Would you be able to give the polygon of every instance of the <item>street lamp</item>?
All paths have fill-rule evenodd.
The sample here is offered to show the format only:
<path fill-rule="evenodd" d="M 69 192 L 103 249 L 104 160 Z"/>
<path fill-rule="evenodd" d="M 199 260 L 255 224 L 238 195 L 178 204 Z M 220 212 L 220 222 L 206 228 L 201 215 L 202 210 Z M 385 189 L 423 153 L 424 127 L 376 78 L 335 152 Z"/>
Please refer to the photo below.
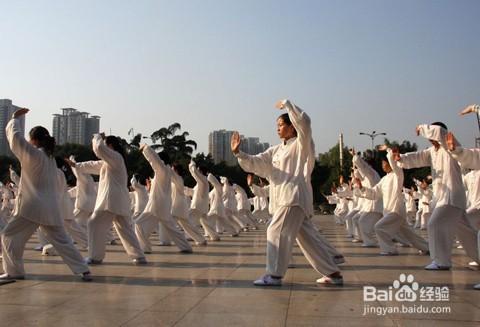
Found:
<path fill-rule="evenodd" d="M 379 136 L 380 135 L 388 135 L 384 132 L 378 133 L 376 131 L 372 131 L 372 133 L 368 133 L 360 132 L 359 135 L 365 135 L 370 137 L 371 139 L 371 146 L 373 152 L 374 150 L 374 141 L 375 137 Z"/>

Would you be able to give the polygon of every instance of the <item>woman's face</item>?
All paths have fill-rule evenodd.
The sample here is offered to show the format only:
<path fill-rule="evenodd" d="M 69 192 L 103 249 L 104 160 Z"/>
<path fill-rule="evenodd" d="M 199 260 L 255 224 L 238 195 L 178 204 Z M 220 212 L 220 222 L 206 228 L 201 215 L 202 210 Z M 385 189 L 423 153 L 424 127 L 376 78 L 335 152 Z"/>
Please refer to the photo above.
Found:
<path fill-rule="evenodd" d="M 277 121 L 277 132 L 278 136 L 282 139 L 287 140 L 295 136 L 295 130 L 293 126 L 294 125 L 289 125 L 284 122 L 282 118 L 279 118 Z"/>

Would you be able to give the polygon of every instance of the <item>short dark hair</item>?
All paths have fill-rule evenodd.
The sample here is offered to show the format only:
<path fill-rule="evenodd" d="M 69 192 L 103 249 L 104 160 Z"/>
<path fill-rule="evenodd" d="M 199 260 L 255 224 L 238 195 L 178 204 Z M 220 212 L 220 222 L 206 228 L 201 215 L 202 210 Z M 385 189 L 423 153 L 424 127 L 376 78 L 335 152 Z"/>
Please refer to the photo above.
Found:
<path fill-rule="evenodd" d="M 29 133 L 30 140 L 34 140 L 38 142 L 40 148 L 43 148 L 46 154 L 51 157 L 53 155 L 55 148 L 55 138 L 51 136 L 50 135 L 47 129 L 41 126 L 36 126 L 31 129 Z"/>
<path fill-rule="evenodd" d="M 167 165 L 170 165 L 171 164 L 171 160 L 170 157 L 167 152 L 163 151 L 161 152 L 159 152 L 158 155 L 163 162 Z"/>
<path fill-rule="evenodd" d="M 277 118 L 277 120 L 280 119 L 286 124 L 289 126 L 293 126 L 293 125 L 288 114 L 289 113 L 285 113 L 281 115 Z M 296 136 L 297 134 L 297 132 L 295 128 L 294 127 L 295 133 Z"/>
<path fill-rule="evenodd" d="M 448 131 L 448 129 L 446 125 L 442 122 L 435 122 L 431 123 L 431 125 L 438 126 L 442 127 L 443 128 Z"/>

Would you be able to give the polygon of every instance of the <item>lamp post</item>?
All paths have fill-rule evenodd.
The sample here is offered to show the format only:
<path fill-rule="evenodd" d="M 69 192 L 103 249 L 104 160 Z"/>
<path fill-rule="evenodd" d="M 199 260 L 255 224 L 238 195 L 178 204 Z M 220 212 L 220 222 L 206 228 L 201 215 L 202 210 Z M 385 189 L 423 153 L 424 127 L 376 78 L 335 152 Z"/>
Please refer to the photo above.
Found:
<path fill-rule="evenodd" d="M 377 133 L 376 131 L 372 131 L 372 133 L 370 133 L 360 132 L 359 135 L 365 135 L 371 138 L 371 145 L 372 153 L 374 150 L 374 141 L 375 137 L 379 136 L 380 135 L 386 135 L 386 133 L 385 132 Z"/>

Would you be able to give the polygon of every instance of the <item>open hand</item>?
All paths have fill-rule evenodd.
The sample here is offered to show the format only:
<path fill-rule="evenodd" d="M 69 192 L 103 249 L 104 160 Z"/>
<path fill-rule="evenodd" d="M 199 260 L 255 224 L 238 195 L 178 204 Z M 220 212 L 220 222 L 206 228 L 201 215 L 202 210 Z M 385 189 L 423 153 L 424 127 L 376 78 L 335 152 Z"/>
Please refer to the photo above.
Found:
<path fill-rule="evenodd" d="M 20 109 L 14 112 L 12 117 L 15 119 L 27 114 L 30 110 L 26 108 L 21 108 L 23 109 Z"/>
<path fill-rule="evenodd" d="M 477 105 L 475 104 L 471 104 L 473 105 L 470 105 L 463 109 L 463 110 L 458 114 L 462 116 L 467 114 L 476 112 L 476 109 Z"/>
<path fill-rule="evenodd" d="M 447 147 L 449 151 L 455 151 L 456 147 L 456 143 L 457 143 L 456 139 L 453 133 L 452 132 L 448 132 L 446 139 Z"/>
<path fill-rule="evenodd" d="M 234 154 L 236 154 L 239 152 L 239 148 L 241 144 L 241 140 L 240 135 L 236 130 L 232 135 L 231 140 L 231 149 Z"/>

